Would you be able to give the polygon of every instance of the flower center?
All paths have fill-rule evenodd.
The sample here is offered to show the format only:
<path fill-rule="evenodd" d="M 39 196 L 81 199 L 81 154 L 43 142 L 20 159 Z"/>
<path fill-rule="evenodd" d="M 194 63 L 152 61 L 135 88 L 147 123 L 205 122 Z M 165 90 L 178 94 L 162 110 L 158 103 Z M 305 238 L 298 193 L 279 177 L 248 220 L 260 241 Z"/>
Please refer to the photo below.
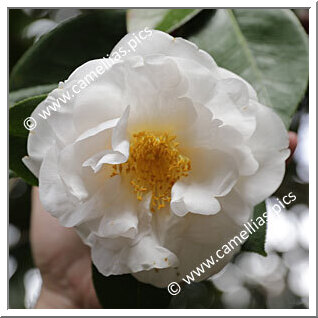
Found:
<path fill-rule="evenodd" d="M 179 143 L 175 141 L 176 137 L 167 133 L 157 134 L 150 131 L 142 131 L 133 135 L 130 142 L 130 154 L 127 162 L 119 165 L 113 165 L 113 172 L 110 177 L 120 174 L 126 174 L 130 179 L 130 183 L 133 187 L 138 200 L 142 200 L 144 194 L 150 191 L 152 192 L 151 203 L 151 211 L 165 207 L 165 203 L 171 201 L 171 189 L 174 183 L 183 176 L 187 176 L 191 168 L 191 163 L 190 159 L 180 153 L 180 150 L 178 149 Z"/>

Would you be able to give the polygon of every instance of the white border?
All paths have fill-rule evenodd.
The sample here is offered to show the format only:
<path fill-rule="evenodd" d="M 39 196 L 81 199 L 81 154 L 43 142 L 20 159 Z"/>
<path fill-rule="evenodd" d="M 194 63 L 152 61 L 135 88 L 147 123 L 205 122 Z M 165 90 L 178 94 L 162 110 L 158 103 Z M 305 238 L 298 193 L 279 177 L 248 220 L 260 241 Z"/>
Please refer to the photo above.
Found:
<path fill-rule="evenodd" d="M 310 294 L 309 299 L 310 309 L 285 309 L 275 310 L 253 309 L 238 309 L 234 311 L 229 309 L 204 309 L 200 310 L 186 309 L 157 310 L 141 309 L 136 310 L 112 309 L 61 309 L 57 310 L 47 309 L 7 309 L 7 215 L 3 207 L 2 212 L 3 219 L 0 223 L 1 246 L 0 309 L 1 316 L 55 316 L 59 315 L 72 316 L 102 316 L 109 315 L 118 316 L 122 315 L 141 316 L 158 316 L 162 315 L 185 316 L 205 316 L 209 315 L 218 316 L 234 315 L 239 316 L 316 316 L 316 197 L 316 74 L 316 1 L 277 0 L 257 1 L 214 0 L 213 2 L 200 0 L 184 2 L 168 0 L 162 0 L 156 3 L 147 1 L 114 1 L 111 5 L 109 2 L 93 0 L 88 1 L 82 0 L 71 1 L 59 0 L 49 1 L 31 0 L 27 2 L 20 0 L 6 1 L 1 6 L 0 16 L 1 24 L 0 28 L 2 43 L 7 43 L 7 7 L 62 7 L 87 7 L 88 3 L 92 7 L 136 7 L 169 7 L 173 6 L 192 7 L 251 7 L 311 7 L 309 20 L 310 26 L 309 44 L 310 54 L 310 93 L 309 100 L 310 106 L 309 127 L 310 145 L 309 149 L 310 165 L 310 249 L 309 257 L 310 263 Z M 7 67 L 7 51 L 3 47 L 0 52 L 1 56 L 2 72 L 1 93 L 3 104 L 1 110 L 2 125 L 1 144 L 7 143 L 6 137 L 8 132 L 7 119 L 6 99 L 7 93 L 7 75 L 4 71 Z M 7 166 L 5 160 L 2 155 L 1 160 L 3 183 L 7 176 L 4 167 Z M 7 202 L 7 192 L 2 188 L 1 194 L 3 202 Z"/>
<path fill-rule="evenodd" d="M 316 17 L 317 3 L 313 3 L 312 7 L 309 11 L 309 26 L 310 30 L 309 35 L 309 106 L 309 163 L 310 170 L 309 177 L 309 206 L 310 228 L 310 239 L 309 262 L 309 276 L 311 280 L 309 292 L 309 308 L 315 308 L 315 316 L 316 314 L 316 248 L 316 194 L 316 115 L 317 117 L 316 110 L 316 61 L 317 57 L 316 52 Z"/>

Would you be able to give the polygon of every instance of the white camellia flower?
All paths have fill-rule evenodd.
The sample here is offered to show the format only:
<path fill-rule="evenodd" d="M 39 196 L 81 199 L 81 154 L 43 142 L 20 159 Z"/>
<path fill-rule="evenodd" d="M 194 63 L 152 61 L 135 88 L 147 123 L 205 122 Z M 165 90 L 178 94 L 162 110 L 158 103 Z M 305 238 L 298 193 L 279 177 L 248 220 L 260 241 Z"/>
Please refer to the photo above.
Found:
<path fill-rule="evenodd" d="M 287 131 L 279 117 L 269 108 L 259 103 L 254 89 L 240 77 L 217 66 L 212 57 L 190 42 L 180 38 L 174 38 L 164 32 L 148 30 L 153 33 L 132 51 L 119 59 L 106 71 L 46 120 L 39 120 L 36 128 L 28 136 L 28 155 L 23 161 L 39 180 L 40 198 L 45 208 L 66 227 L 75 227 L 84 242 L 91 247 L 93 262 L 101 273 L 107 276 L 131 273 L 140 281 L 163 287 L 174 281 L 179 281 L 241 231 L 243 223 L 251 218 L 253 207 L 273 193 L 281 183 L 285 169 L 285 159 L 289 156 Z M 44 110 L 53 98 L 58 98 L 98 67 L 104 65 L 106 59 L 97 59 L 86 63 L 74 71 L 66 82 L 52 92 L 35 110 L 32 117 Z M 234 254 L 233 250 L 198 279 L 202 280 L 221 270 Z M 113 52 L 127 45 L 133 34 L 128 34 L 118 43 Z"/>

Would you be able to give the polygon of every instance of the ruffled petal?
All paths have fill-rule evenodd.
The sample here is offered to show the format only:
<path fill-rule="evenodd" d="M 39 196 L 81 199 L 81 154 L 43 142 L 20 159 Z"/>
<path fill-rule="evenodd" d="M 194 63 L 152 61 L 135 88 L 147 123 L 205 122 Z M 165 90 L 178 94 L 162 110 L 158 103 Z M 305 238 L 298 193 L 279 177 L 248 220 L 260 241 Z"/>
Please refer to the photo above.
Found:
<path fill-rule="evenodd" d="M 139 243 L 133 245 L 128 241 L 123 239 L 114 241 L 115 240 L 97 240 L 92 249 L 92 258 L 95 265 L 102 274 L 106 276 L 113 275 L 117 275 L 129 273 L 136 273 L 144 270 L 147 271 L 154 268 L 165 268 L 178 265 L 178 258 L 167 249 L 163 247 L 151 236 L 146 236 L 137 242 Z"/>
<path fill-rule="evenodd" d="M 218 71 L 222 79 L 228 80 L 229 79 L 234 79 L 239 81 L 245 84 L 248 90 L 248 92 L 249 98 L 255 101 L 258 101 L 257 93 L 256 92 L 252 85 L 250 84 L 245 80 L 236 74 L 232 72 L 221 67 L 220 68 L 219 66 Z M 238 90 L 237 93 L 233 93 L 236 94 L 241 94 Z"/>
<path fill-rule="evenodd" d="M 61 150 L 59 154 L 59 160 L 58 162 L 60 175 L 69 192 L 76 196 L 81 202 L 87 199 L 92 195 L 102 186 L 106 179 L 110 177 L 112 168 L 106 165 L 96 174 L 90 167 L 83 167 L 83 163 L 90 158 L 101 152 L 105 151 L 106 148 L 111 148 L 111 132 L 118 122 L 119 118 L 107 121 L 93 128 L 88 130 L 78 137 L 76 141 L 68 145 Z"/>
<path fill-rule="evenodd" d="M 184 148 L 201 148 L 216 149 L 226 153 L 234 159 L 239 170 L 239 174 L 243 176 L 254 174 L 258 168 L 258 163 L 249 147 L 247 147 L 244 139 L 240 133 L 236 129 L 231 126 L 223 124 L 220 120 L 213 117 L 211 110 L 199 104 L 196 104 L 197 115 L 192 121 L 190 126 L 187 130 L 183 131 L 178 134 L 178 139 Z"/>
<path fill-rule="evenodd" d="M 107 149 L 96 154 L 88 159 L 83 163 L 83 167 L 91 167 L 95 173 L 101 169 L 104 164 L 120 164 L 126 162 L 128 158 L 129 154 L 129 143 L 127 133 L 127 126 L 129 114 L 129 105 L 125 111 L 123 115 L 119 120 L 116 125 L 113 129 L 112 138 L 112 150 Z"/>
<path fill-rule="evenodd" d="M 254 101 L 253 106 L 256 110 L 257 127 L 254 133 L 247 143 L 259 164 L 259 168 L 255 174 L 253 175 L 241 178 L 236 186 L 236 188 L 239 192 L 250 204 L 255 205 L 261 202 L 273 193 L 281 183 L 285 172 L 285 161 L 288 157 L 290 153 L 288 135 L 283 123 L 273 110 Z"/>
<path fill-rule="evenodd" d="M 41 202 L 46 210 L 50 212 L 53 216 L 60 219 L 64 218 L 72 212 L 76 206 L 77 202 L 76 198 L 71 195 L 66 189 L 65 185 L 60 177 L 58 169 L 58 154 L 59 150 L 55 144 L 53 144 L 45 156 L 40 170 L 39 177 L 39 193 Z"/>
<path fill-rule="evenodd" d="M 90 234 L 92 233 L 99 238 L 133 238 L 137 235 L 138 223 L 137 206 L 134 194 L 130 191 L 126 184 L 125 185 L 119 175 L 106 180 L 102 188 L 86 203 L 78 207 L 74 214 L 82 215 L 86 214 L 86 222 L 80 225 L 78 224 L 77 228 L 85 242 L 90 245 L 92 243 Z"/>
<path fill-rule="evenodd" d="M 229 218 L 230 218 L 235 221 L 236 225 L 241 225 L 248 221 L 252 215 L 253 211 L 253 206 L 249 205 L 247 201 L 245 199 L 234 187 L 230 193 L 224 197 L 219 198 L 219 201 L 223 212 L 227 214 Z"/>
<path fill-rule="evenodd" d="M 237 79 L 226 79 L 218 81 L 213 90 L 213 96 L 206 106 L 211 110 L 215 118 L 220 119 L 223 123 L 232 127 L 238 131 L 243 136 L 246 141 L 254 132 L 256 128 L 256 121 L 254 111 L 251 107 L 248 93 L 248 89 L 245 83 Z"/>
<path fill-rule="evenodd" d="M 134 50 L 130 50 L 128 54 L 122 57 L 123 60 L 130 58 L 134 56 L 145 56 L 156 54 L 162 54 L 166 56 L 180 57 L 196 61 L 205 67 L 213 71 L 217 70 L 217 66 L 215 62 L 211 56 L 206 52 L 201 50 L 193 43 L 181 38 L 174 38 L 168 34 L 157 30 L 150 30 L 151 34 L 148 38 L 144 39 L 141 44 L 137 45 Z M 116 45 L 111 54 L 111 56 L 121 48 L 130 49 L 129 44 L 131 40 L 135 41 L 134 37 L 132 33 L 128 34 Z"/>
<path fill-rule="evenodd" d="M 95 71 L 96 67 L 101 67 L 105 69 L 105 59 L 94 60 L 94 68 L 87 72 L 86 74 L 81 71 L 80 74 L 76 74 L 76 80 L 74 80 L 78 94 L 74 94 L 74 104 L 73 117 L 74 125 L 79 135 L 83 133 L 87 130 L 109 120 L 120 117 L 129 103 L 129 99 L 125 92 L 126 88 L 125 83 L 125 68 L 122 62 L 110 66 L 104 73 L 100 75 Z M 89 75 L 92 79 L 87 77 Z"/>
<path fill-rule="evenodd" d="M 144 201 L 139 204 L 136 210 L 138 214 L 138 233 L 133 237 L 124 236 L 113 238 L 109 237 L 105 238 L 101 238 L 96 231 L 93 235 L 90 231 L 86 231 L 89 235 L 89 242 L 92 247 L 92 258 L 94 263 L 100 272 L 105 276 L 139 272 L 145 270 L 147 271 L 153 268 L 165 268 L 178 265 L 178 259 L 176 255 L 161 245 L 160 241 L 151 228 L 152 215 L 149 210 L 150 198 L 149 194 Z M 78 228 L 83 238 L 83 226 Z M 124 203 L 120 202 L 119 205 Z"/>
<path fill-rule="evenodd" d="M 165 239 L 163 244 L 173 253 L 178 256 L 179 262 L 177 266 L 158 270 L 153 269 L 132 274 L 137 279 L 145 283 L 149 283 L 157 287 L 165 287 L 172 282 L 182 282 L 182 279 L 192 282 L 189 276 L 194 278 L 194 282 L 199 282 L 220 271 L 230 260 L 240 247 L 240 243 L 236 238 L 238 245 L 232 243 L 233 249 L 227 250 L 227 254 L 223 252 L 225 247 L 222 247 L 241 232 L 242 226 L 237 225 L 227 214 L 220 212 L 214 215 L 206 216 L 191 213 L 181 218 L 171 227 L 165 230 Z M 208 266 L 207 259 L 211 260 L 212 255 L 215 265 L 210 264 L 210 268 L 202 264 L 204 261 Z M 220 254 L 224 258 L 217 258 L 216 253 L 221 248 Z M 196 268 L 202 268 L 203 265 L 203 273 Z M 192 271 L 198 272 L 199 276 L 195 275 Z"/>
<path fill-rule="evenodd" d="M 174 213 L 179 216 L 183 216 L 189 212 L 200 214 L 209 215 L 219 212 L 220 206 L 216 197 L 224 196 L 229 192 L 237 181 L 238 177 L 238 172 L 234 160 L 223 152 L 216 150 L 198 150 L 194 153 L 192 153 L 191 158 L 192 171 L 190 172 L 189 176 L 176 182 L 172 188 L 171 195 L 171 208 Z"/>

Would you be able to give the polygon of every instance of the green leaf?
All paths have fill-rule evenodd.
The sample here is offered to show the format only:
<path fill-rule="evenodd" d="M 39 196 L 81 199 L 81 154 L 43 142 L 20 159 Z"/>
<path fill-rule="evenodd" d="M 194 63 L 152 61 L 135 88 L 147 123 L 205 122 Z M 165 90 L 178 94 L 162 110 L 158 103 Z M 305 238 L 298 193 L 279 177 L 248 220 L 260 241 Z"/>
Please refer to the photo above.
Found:
<path fill-rule="evenodd" d="M 127 11 L 127 26 L 128 32 L 138 31 L 146 27 L 163 31 L 168 32 L 166 33 L 172 32 L 187 22 L 191 19 L 201 11 L 201 9 L 132 9 Z"/>
<path fill-rule="evenodd" d="M 18 137 L 9 135 L 9 166 L 12 171 L 18 176 L 22 178 L 28 183 L 31 185 L 37 186 L 38 185 L 38 181 L 37 179 L 29 170 L 23 163 L 21 160 L 23 157 L 27 155 L 27 139 L 25 138 Z"/>
<path fill-rule="evenodd" d="M 27 155 L 27 140 L 29 132 L 24 126 L 24 120 L 31 115 L 32 112 L 39 103 L 46 98 L 46 95 L 41 95 L 26 99 L 17 103 L 9 109 L 9 168 L 18 176 L 22 178 L 27 182 L 32 185 L 37 185 L 38 181 L 37 179 L 22 162 L 22 158 Z"/>
<path fill-rule="evenodd" d="M 123 309 L 132 308 L 136 309 L 139 308 L 168 308 L 172 296 L 168 292 L 166 288 L 157 288 L 151 285 L 142 283 L 137 280 L 130 274 L 120 275 L 114 275 L 106 277 L 98 272 L 98 271 L 92 263 L 92 271 L 94 286 L 100 302 L 103 308 L 119 308 Z"/>
<path fill-rule="evenodd" d="M 290 9 L 219 9 L 203 26 L 191 34 L 188 39 L 197 44 L 199 48 L 209 52 L 218 65 L 236 73 L 248 81 L 256 90 L 261 102 L 274 109 L 288 127 L 295 111 L 304 94 L 308 84 L 308 38 L 298 19 Z"/>
<path fill-rule="evenodd" d="M 43 94 L 44 95 L 34 96 L 21 101 L 12 106 L 9 110 L 9 134 L 19 137 L 27 138 L 30 131 L 26 129 L 24 125 L 24 120 L 29 117 L 37 105 L 45 99 L 47 95 Z"/>
<path fill-rule="evenodd" d="M 51 84 L 47 85 L 44 85 L 38 86 L 22 89 L 9 93 L 9 105 L 11 106 L 20 101 L 26 99 L 30 97 L 39 95 L 46 94 L 57 88 L 58 84 Z"/>
<path fill-rule="evenodd" d="M 91 13 L 83 14 L 68 20 L 58 26 L 50 32 L 40 38 L 22 57 L 15 66 L 12 71 L 10 79 L 10 90 L 16 90 L 33 86 L 56 83 L 67 78 L 77 67 L 90 60 L 98 58 L 106 57 L 121 38 L 126 34 L 125 11 L 121 10 L 95 10 Z"/>
<path fill-rule="evenodd" d="M 256 224 L 258 223 L 254 221 L 259 217 L 262 217 L 263 220 L 266 221 L 257 231 L 250 235 L 243 245 L 241 250 L 245 251 L 254 252 L 260 254 L 264 256 L 268 256 L 265 250 L 266 232 L 267 226 L 267 219 L 263 218 L 263 214 L 266 210 L 266 206 L 265 202 L 263 202 L 259 204 L 254 208 L 253 216 L 253 220 Z"/>
<path fill-rule="evenodd" d="M 181 292 L 177 295 L 173 296 L 170 303 L 169 308 L 174 309 L 206 309 L 211 308 L 216 301 L 220 293 L 215 287 L 211 281 L 207 280 L 205 281 L 197 282 L 193 282 L 189 285 L 185 283 L 180 283 L 181 288 Z"/>

